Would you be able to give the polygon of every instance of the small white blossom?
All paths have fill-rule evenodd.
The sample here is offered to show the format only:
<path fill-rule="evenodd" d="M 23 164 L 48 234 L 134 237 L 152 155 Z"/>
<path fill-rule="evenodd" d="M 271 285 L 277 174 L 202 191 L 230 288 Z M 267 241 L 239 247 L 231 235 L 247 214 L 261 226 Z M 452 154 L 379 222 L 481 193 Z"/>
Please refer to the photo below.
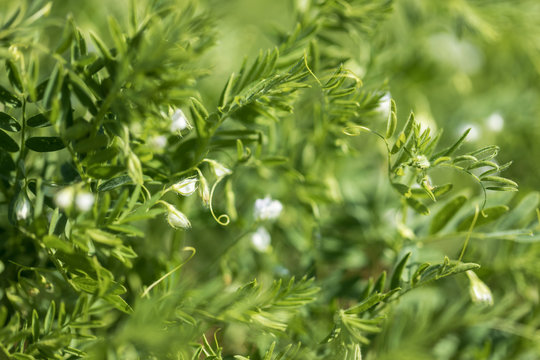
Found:
<path fill-rule="evenodd" d="M 81 192 L 76 195 L 75 202 L 75 204 L 78 210 L 82 212 L 85 212 L 91 209 L 93 204 L 94 204 L 94 196 L 92 193 L 86 192 Z"/>
<path fill-rule="evenodd" d="M 473 302 L 482 304 L 493 305 L 493 299 L 492 294 L 488 286 L 478 278 L 478 277 L 473 271 L 469 270 L 465 272 L 469 278 L 470 282 L 470 286 L 469 290 L 471 298 Z"/>
<path fill-rule="evenodd" d="M 57 206 L 64 209 L 69 207 L 72 206 L 74 200 L 75 194 L 75 190 L 71 187 L 66 187 L 58 192 L 55 196 L 54 199 Z"/>
<path fill-rule="evenodd" d="M 200 174 L 200 179 L 199 194 L 202 200 L 204 205 L 208 207 L 210 203 L 210 193 L 208 183 L 205 177 Z"/>
<path fill-rule="evenodd" d="M 272 200 L 269 195 L 263 199 L 256 199 L 254 207 L 254 215 L 257 220 L 272 220 L 278 218 L 283 209 L 283 206 L 281 202 L 277 200 Z"/>
<path fill-rule="evenodd" d="M 15 204 L 15 215 L 17 220 L 20 221 L 27 219 L 30 215 L 31 211 L 31 207 L 30 202 L 26 197 L 25 195 L 20 195 Z"/>
<path fill-rule="evenodd" d="M 176 109 L 172 115 L 171 117 L 172 123 L 171 121 L 170 131 L 174 133 L 179 132 L 185 129 L 191 129 L 192 127 L 182 110 L 178 109 Z"/>
<path fill-rule="evenodd" d="M 185 196 L 189 196 L 193 194 L 197 189 L 197 185 L 198 179 L 194 177 L 190 177 L 190 178 L 183 179 L 183 180 L 175 184 L 171 187 L 173 191 L 174 191 L 180 195 Z"/>
<path fill-rule="evenodd" d="M 430 167 L 430 163 L 426 156 L 422 155 L 417 155 L 413 160 L 413 166 L 417 167 L 421 169 L 426 169 Z"/>
<path fill-rule="evenodd" d="M 255 248 L 256 249 L 261 252 L 265 252 L 269 249 L 271 241 L 271 237 L 267 230 L 263 227 L 262 226 L 258 228 L 256 232 L 252 234 L 251 239 L 252 244 Z"/>
<path fill-rule="evenodd" d="M 181 228 L 186 229 L 191 227 L 191 224 L 187 217 L 180 211 L 170 204 L 163 202 L 162 202 L 167 208 L 168 212 L 167 216 L 167 220 L 170 226 L 176 229 Z"/>
<path fill-rule="evenodd" d="M 504 119 L 500 113 L 496 112 L 496 113 L 491 114 L 486 120 L 487 127 L 492 131 L 495 132 L 499 132 L 503 129 L 504 125 Z"/>
<path fill-rule="evenodd" d="M 211 160 L 210 163 L 212 167 L 214 173 L 217 178 L 221 178 L 226 176 L 232 174 L 232 171 L 216 161 Z"/>
<path fill-rule="evenodd" d="M 150 142 L 151 146 L 157 149 L 164 149 L 167 144 L 167 137 L 163 135 L 158 135 L 160 136 L 155 136 L 151 138 Z"/>

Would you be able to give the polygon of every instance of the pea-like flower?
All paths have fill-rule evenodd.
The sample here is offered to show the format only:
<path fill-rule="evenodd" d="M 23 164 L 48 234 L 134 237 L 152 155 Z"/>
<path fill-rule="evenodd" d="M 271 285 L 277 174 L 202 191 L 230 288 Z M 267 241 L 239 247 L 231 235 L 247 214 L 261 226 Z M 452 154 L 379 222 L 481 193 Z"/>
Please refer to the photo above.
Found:
<path fill-rule="evenodd" d="M 173 113 L 171 117 L 171 120 L 170 131 L 174 133 L 179 132 L 186 129 L 192 129 L 192 125 L 189 122 L 187 118 L 181 109 L 176 109 Z"/>
<path fill-rule="evenodd" d="M 232 171 L 224 166 L 220 163 L 214 160 L 207 160 L 210 164 L 214 173 L 217 178 L 221 178 L 226 176 L 232 174 Z"/>
<path fill-rule="evenodd" d="M 91 209 L 95 199 L 93 194 L 88 192 L 78 192 L 75 198 L 75 204 L 78 210 L 84 212 L 85 212 Z"/>
<path fill-rule="evenodd" d="M 277 200 L 272 200 L 270 196 L 267 196 L 263 199 L 256 199 L 254 207 L 254 215 L 256 220 L 273 220 L 278 218 L 283 209 L 283 206 L 281 202 Z"/>
<path fill-rule="evenodd" d="M 271 241 L 271 237 L 267 230 L 263 227 L 261 225 L 256 231 L 256 232 L 252 234 L 251 239 L 252 244 L 255 248 L 257 250 L 260 252 L 266 252 L 270 247 Z"/>
<path fill-rule="evenodd" d="M 31 205 L 29 200 L 25 194 L 21 193 L 15 202 L 14 206 L 15 216 L 17 221 L 21 221 L 25 220 L 30 217 L 32 209 L 31 210 Z"/>
<path fill-rule="evenodd" d="M 198 178 L 194 177 L 190 177 L 182 180 L 175 184 L 170 188 L 178 194 L 184 196 L 189 196 L 193 194 L 197 189 Z"/>
<path fill-rule="evenodd" d="M 170 226 L 176 229 L 182 228 L 183 229 L 187 229 L 191 227 L 191 224 L 187 217 L 182 212 L 177 209 L 172 205 L 163 201 L 159 201 L 166 206 L 168 212 L 167 216 L 167 220 Z"/>
<path fill-rule="evenodd" d="M 473 302 L 482 304 L 493 305 L 493 299 L 492 294 L 488 286 L 478 278 L 478 277 L 473 271 L 469 270 L 466 273 L 470 281 L 470 285 L 469 290 L 471 298 Z"/>
<path fill-rule="evenodd" d="M 75 195 L 75 191 L 73 187 L 66 187 L 58 192 L 54 197 L 54 200 L 57 206 L 63 209 L 65 209 L 71 207 L 73 203 Z"/>
<path fill-rule="evenodd" d="M 150 144 L 153 148 L 161 150 L 162 149 L 164 149 L 167 144 L 167 137 L 163 135 L 157 135 L 159 136 L 155 136 L 150 139 Z"/>

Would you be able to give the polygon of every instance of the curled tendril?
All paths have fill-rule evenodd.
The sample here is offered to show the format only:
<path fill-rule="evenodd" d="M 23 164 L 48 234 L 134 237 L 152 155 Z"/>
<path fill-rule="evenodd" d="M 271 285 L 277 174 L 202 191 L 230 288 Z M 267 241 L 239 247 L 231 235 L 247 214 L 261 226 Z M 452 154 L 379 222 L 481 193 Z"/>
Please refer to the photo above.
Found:
<path fill-rule="evenodd" d="M 170 271 L 157 280 L 153 283 L 142 293 L 141 298 L 143 298 L 149 294 L 149 293 L 152 289 L 153 288 L 164 280 L 178 270 L 189 261 L 191 260 L 196 253 L 196 249 L 192 247 L 185 247 L 181 250 L 185 251 L 189 251 L 191 253 L 187 259 L 182 262 Z"/>
<path fill-rule="evenodd" d="M 217 186 L 221 181 L 224 177 L 219 177 L 213 185 L 210 193 L 209 206 L 212 216 L 216 222 L 223 226 L 227 226 L 230 222 L 230 217 L 226 214 L 222 214 L 218 216 L 216 216 L 215 212 L 214 212 L 212 203 L 214 192 Z"/>

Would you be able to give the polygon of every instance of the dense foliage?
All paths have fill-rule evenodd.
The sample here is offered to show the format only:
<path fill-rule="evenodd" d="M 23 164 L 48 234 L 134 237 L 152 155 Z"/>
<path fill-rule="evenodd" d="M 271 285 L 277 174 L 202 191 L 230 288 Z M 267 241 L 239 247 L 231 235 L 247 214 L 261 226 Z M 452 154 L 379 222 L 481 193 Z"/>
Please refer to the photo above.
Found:
<path fill-rule="evenodd" d="M 271 1 L 253 0 L 43 2 L 43 0 L 1 1 L 0 50 L 0 359 L 521 359 L 540 357 L 539 279 L 540 199 L 536 192 L 540 128 L 534 121 L 540 113 L 540 26 L 534 14 L 540 9 L 536 1 L 326 0 Z"/>

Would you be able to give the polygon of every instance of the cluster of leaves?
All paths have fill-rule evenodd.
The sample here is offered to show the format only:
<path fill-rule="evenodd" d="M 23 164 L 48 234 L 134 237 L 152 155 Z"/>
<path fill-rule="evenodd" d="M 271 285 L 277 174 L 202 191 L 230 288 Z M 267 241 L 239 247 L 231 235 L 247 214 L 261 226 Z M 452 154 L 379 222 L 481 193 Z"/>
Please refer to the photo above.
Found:
<path fill-rule="evenodd" d="M 538 195 L 533 192 L 511 211 L 507 194 L 515 191 L 518 184 L 498 174 L 510 166 L 497 164 L 498 146 L 489 146 L 456 155 L 467 138 L 468 129 L 453 145 L 437 150 L 441 132 L 434 135 L 411 114 L 397 135 L 397 107 L 392 99 L 384 109 L 384 82 L 355 74 L 346 65 L 360 65 L 349 44 L 376 49 L 370 42 L 392 11 L 390 1 L 297 1 L 293 31 L 276 31 L 275 47 L 247 60 L 227 78 L 219 97 L 199 90 L 204 75 L 212 74 L 202 60 L 216 37 L 215 21 L 204 7 L 172 1 L 131 2 L 123 23 L 110 16 L 107 33 L 97 34 L 78 27 L 73 16 L 48 23 L 47 13 L 62 13 L 61 5 L 31 1 L 12 9 L 0 29 L 0 54 L 5 64 L 0 91 L 0 211 L 6 215 L 0 223 L 0 359 L 144 358 L 221 359 L 349 358 L 389 356 L 395 345 L 409 342 L 406 331 L 394 337 L 391 326 L 407 313 L 401 310 L 414 293 L 436 288 L 439 294 L 458 293 L 462 306 L 471 306 L 461 285 L 468 273 L 473 300 L 491 300 L 491 291 L 475 274 L 484 252 L 473 244 L 480 240 L 536 243 Z M 526 318 L 525 310 L 507 318 L 483 316 L 486 327 L 537 340 L 538 324 Z M 279 219 L 253 214 L 253 203 L 267 194 L 280 199 L 285 214 Z M 476 181 L 480 190 L 455 183 L 433 184 L 438 172 L 457 171 Z M 436 342 L 472 324 L 465 321 L 441 328 Z M 268 248 L 257 248 L 254 238 L 261 228 L 273 240 Z M 364 132 L 374 133 L 385 145 L 379 155 L 363 160 L 377 145 Z M 512 338 L 505 345 L 518 355 L 530 350 Z M 473 249 L 475 263 L 463 262 L 467 248 Z M 501 258 L 507 247 L 500 245 L 488 248 Z M 494 341 L 496 335 L 482 333 L 480 342 Z M 387 114 L 385 135 L 376 131 Z M 396 222 L 389 225 L 387 211 L 395 212 Z M 438 322 L 434 308 L 428 331 Z M 530 291 L 530 285 L 523 281 L 522 291 Z M 221 216 L 214 207 L 227 209 Z M 387 161 L 386 173 L 379 165 Z"/>

